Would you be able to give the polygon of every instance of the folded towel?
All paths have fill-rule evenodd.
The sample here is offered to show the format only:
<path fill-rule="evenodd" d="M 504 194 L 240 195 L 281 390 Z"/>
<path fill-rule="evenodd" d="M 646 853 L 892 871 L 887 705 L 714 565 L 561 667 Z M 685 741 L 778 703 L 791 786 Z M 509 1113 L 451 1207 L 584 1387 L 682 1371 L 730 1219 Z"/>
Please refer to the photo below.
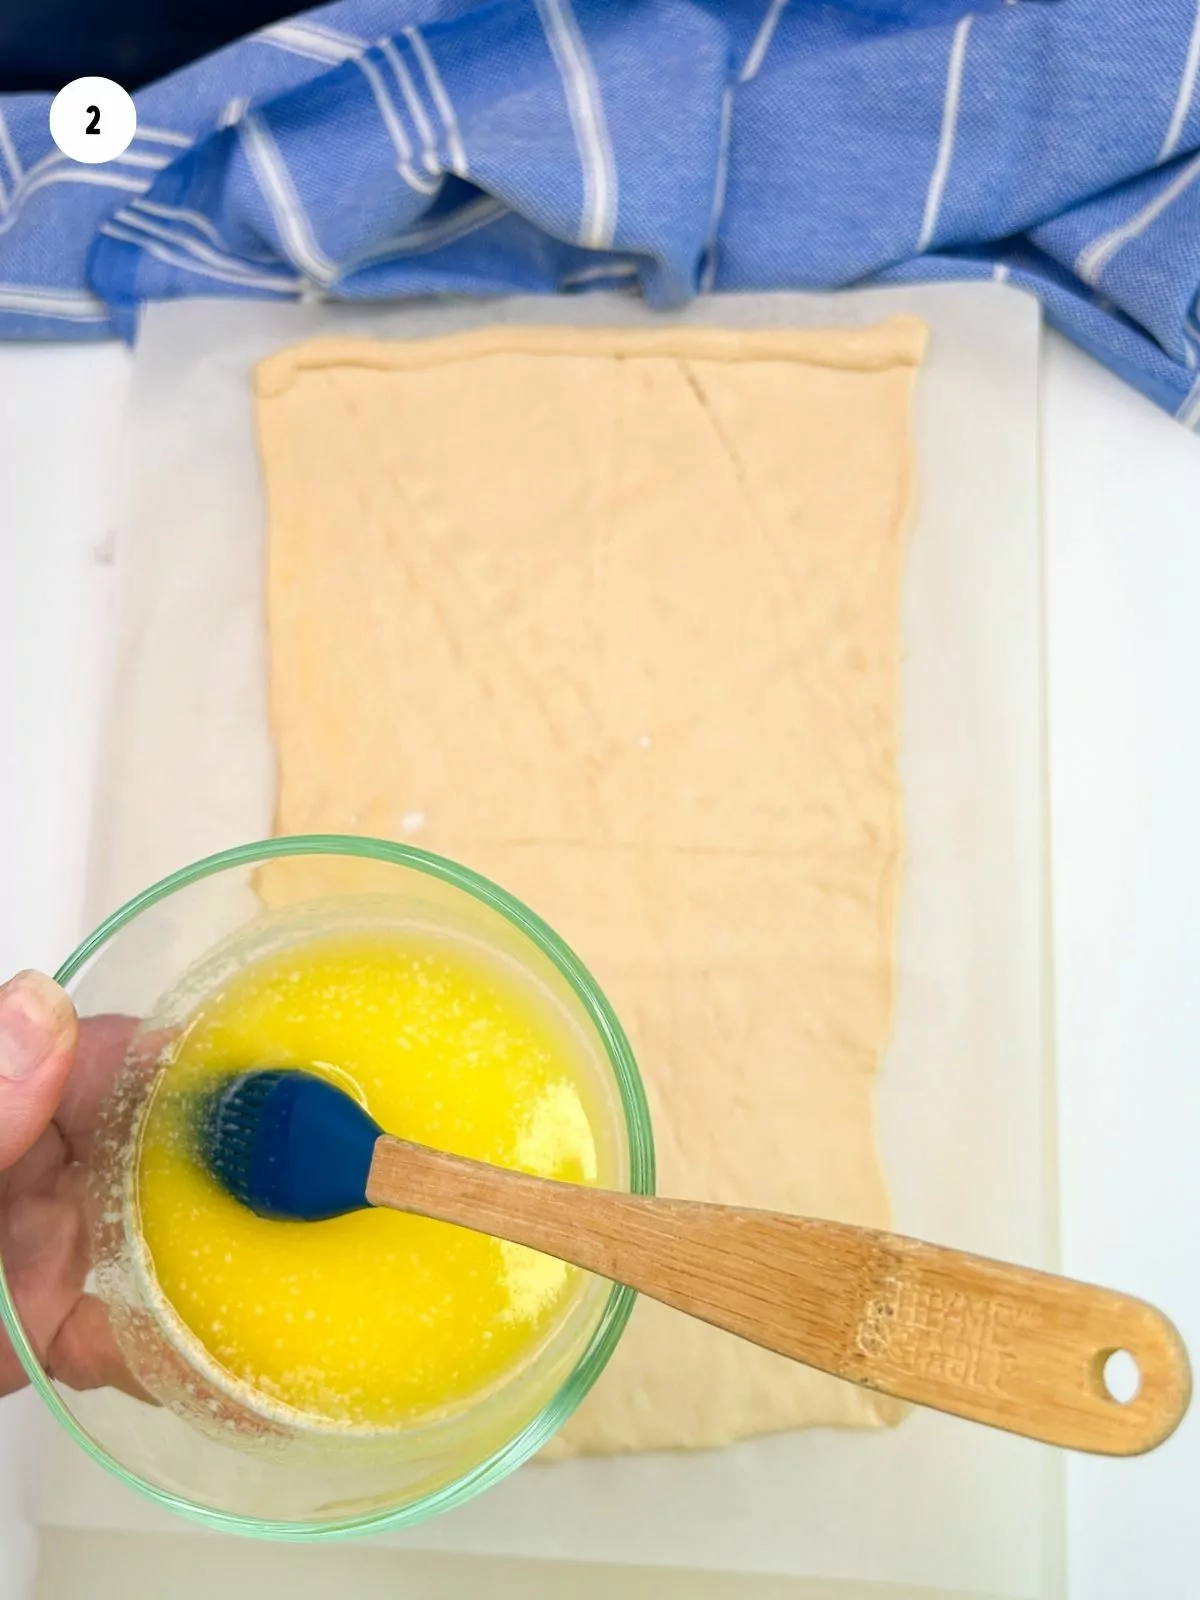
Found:
<path fill-rule="evenodd" d="M 367 299 L 434 293 L 576 292 L 623 285 L 666 307 L 697 293 L 994 276 L 1037 293 L 1051 321 L 1191 427 L 1200 427 L 1200 0 L 1025 0 L 968 6 L 952 0 L 395 0 L 344 0 L 257 33 L 137 93 L 138 135 L 120 159 L 87 167 L 64 158 L 49 140 L 46 94 L 0 98 L 0 335 L 131 338 L 144 301 L 190 294 Z"/>

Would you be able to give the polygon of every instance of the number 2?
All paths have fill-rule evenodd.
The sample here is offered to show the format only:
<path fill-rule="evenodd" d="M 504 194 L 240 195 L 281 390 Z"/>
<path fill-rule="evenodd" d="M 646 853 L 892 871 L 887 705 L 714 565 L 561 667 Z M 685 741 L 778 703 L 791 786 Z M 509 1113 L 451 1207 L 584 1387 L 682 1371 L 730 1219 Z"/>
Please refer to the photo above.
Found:
<path fill-rule="evenodd" d="M 90 119 L 85 129 L 85 133 L 91 135 L 100 133 L 100 124 L 99 126 L 100 112 L 99 107 L 95 105 L 90 105 L 86 109 L 90 116 Z"/>

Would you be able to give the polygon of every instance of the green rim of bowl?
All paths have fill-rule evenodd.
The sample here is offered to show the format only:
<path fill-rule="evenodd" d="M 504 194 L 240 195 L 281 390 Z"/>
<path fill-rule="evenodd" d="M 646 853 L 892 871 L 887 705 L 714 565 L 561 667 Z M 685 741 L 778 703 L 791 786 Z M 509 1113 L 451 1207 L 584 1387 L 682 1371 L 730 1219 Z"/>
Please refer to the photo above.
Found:
<path fill-rule="evenodd" d="M 495 909 L 529 938 L 568 981 L 602 1040 L 619 1089 L 628 1137 L 631 1193 L 654 1193 L 655 1159 L 649 1112 L 634 1055 L 615 1013 L 580 959 L 542 919 L 499 886 L 455 862 L 411 846 L 359 836 L 299 835 L 247 844 L 205 858 L 159 881 L 110 916 L 78 946 L 54 976 L 64 987 L 109 940 L 143 912 L 179 890 L 222 871 L 285 856 L 334 855 L 372 859 L 411 868 L 455 886 Z M 46 1374 L 20 1323 L 0 1262 L 0 1319 L 36 1391 L 77 1444 L 114 1476 L 158 1504 L 212 1527 L 265 1539 L 293 1541 L 334 1540 L 413 1525 L 458 1506 L 503 1479 L 546 1444 L 586 1396 L 610 1358 L 637 1299 L 634 1291 L 615 1285 L 585 1351 L 561 1389 L 516 1437 L 469 1473 L 405 1507 L 318 1524 L 253 1518 L 217 1511 L 161 1489 L 125 1468 L 82 1428 Z"/>

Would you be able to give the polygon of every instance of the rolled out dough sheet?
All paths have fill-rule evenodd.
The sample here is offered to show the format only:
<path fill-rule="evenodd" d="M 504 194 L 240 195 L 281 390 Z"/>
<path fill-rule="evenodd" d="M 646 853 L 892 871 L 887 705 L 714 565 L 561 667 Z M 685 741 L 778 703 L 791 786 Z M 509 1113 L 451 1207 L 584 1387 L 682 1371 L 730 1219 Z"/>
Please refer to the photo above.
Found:
<path fill-rule="evenodd" d="M 527 901 L 578 949 L 625 1022 L 645 1079 L 655 1128 L 660 1192 L 886 1225 L 890 1214 L 874 1126 L 874 1077 L 889 1035 L 902 838 L 899 773 L 902 575 L 913 484 L 910 402 L 926 329 L 911 317 L 854 330 L 496 328 L 417 341 L 317 340 L 279 352 L 257 367 L 257 412 L 267 494 L 270 703 L 278 766 L 277 832 L 342 831 L 400 837 L 465 861 Z M 873 1426 L 898 1421 L 902 1408 L 642 1300 L 605 1375 L 556 1443 L 560 1453 L 714 1446 L 742 1437 L 818 1424 Z M 304 861 L 261 883 L 269 900 L 303 893 Z"/>

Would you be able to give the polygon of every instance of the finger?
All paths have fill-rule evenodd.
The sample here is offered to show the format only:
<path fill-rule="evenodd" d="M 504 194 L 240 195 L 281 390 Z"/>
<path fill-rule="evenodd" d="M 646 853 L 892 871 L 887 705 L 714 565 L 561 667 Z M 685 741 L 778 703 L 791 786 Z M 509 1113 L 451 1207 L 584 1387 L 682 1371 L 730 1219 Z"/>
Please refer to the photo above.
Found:
<path fill-rule="evenodd" d="M 120 1015 L 100 1015 L 81 1019 L 75 1065 L 65 1086 L 55 1117 L 56 1124 L 65 1139 L 72 1159 L 87 1160 L 99 1113 L 115 1075 L 121 1067 L 139 1026 L 137 1019 Z"/>
<path fill-rule="evenodd" d="M 81 1292 L 86 1268 L 81 1249 L 82 1232 L 78 1207 L 66 1199 L 26 1195 L 14 1200 L 0 1217 L 0 1245 L 5 1275 L 21 1325 L 40 1359 L 52 1345 Z M 11 1388 L 23 1381 L 18 1362 L 5 1363 Z"/>
<path fill-rule="evenodd" d="M 54 1379 L 77 1391 L 112 1386 L 148 1403 L 156 1403 L 130 1374 L 113 1336 L 107 1310 L 101 1301 L 92 1295 L 83 1295 L 78 1299 L 60 1328 L 48 1352 L 47 1365 Z"/>
<path fill-rule="evenodd" d="M 28 1375 L 18 1356 L 6 1337 L 0 1334 L 0 1399 L 20 1390 L 28 1383 Z"/>
<path fill-rule="evenodd" d="M 113 1336 L 106 1308 L 97 1298 L 81 1293 L 86 1269 L 78 1206 L 67 1195 L 50 1198 L 24 1196 L 13 1202 L 0 1220 L 0 1238 L 6 1277 L 24 1330 L 42 1366 L 57 1380 L 76 1390 L 113 1385 L 139 1399 L 150 1399 L 130 1375 Z M 26 1379 L 23 1367 L 7 1342 L 0 1337 L 0 1396 L 23 1386 Z"/>
<path fill-rule="evenodd" d="M 52 1125 L 43 1131 L 30 1149 L 7 1170 L 0 1170 L 0 1202 L 18 1194 L 42 1192 L 56 1184 L 65 1159 L 87 1162 L 99 1109 L 138 1027 L 136 1019 L 118 1015 L 103 1015 L 80 1019 L 75 1062 L 65 1084 Z"/>
<path fill-rule="evenodd" d="M 0 987 L 0 1171 L 9 1168 L 28 1151 L 51 1122 L 72 1068 L 78 1034 L 77 1018 L 69 997 L 50 977 L 27 970 Z"/>
<path fill-rule="evenodd" d="M 62 1172 L 65 1150 L 63 1136 L 53 1124 L 42 1132 L 25 1154 L 6 1170 L 0 1170 L 0 1205 L 10 1198 L 27 1193 L 52 1193 Z"/>

